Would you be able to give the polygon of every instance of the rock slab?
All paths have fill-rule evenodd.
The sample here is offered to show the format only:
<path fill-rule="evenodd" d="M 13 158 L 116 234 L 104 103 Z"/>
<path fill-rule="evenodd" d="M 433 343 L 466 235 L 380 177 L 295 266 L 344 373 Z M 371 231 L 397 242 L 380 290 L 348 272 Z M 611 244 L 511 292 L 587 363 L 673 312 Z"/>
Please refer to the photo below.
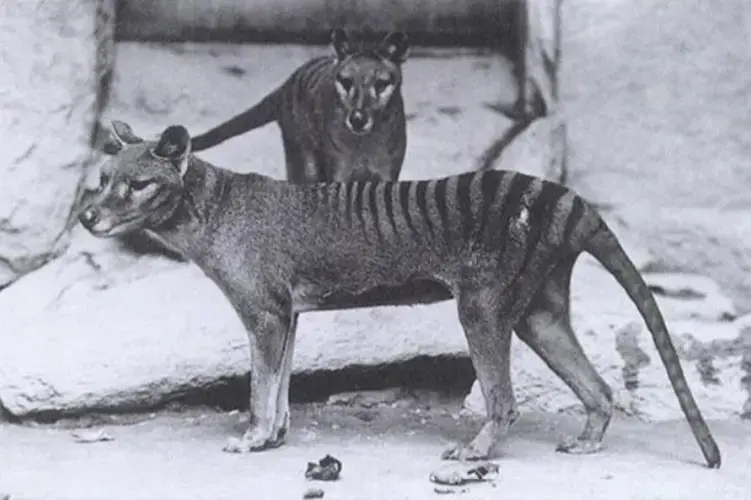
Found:
<path fill-rule="evenodd" d="M 0 159 L 0 282 L 0 288 L 41 265 L 62 248 L 60 242 L 73 207 L 89 153 L 89 141 L 96 121 L 100 73 L 111 45 L 98 43 L 112 30 L 96 30 L 97 25 L 114 23 L 113 18 L 102 14 L 113 11 L 113 0 L 74 2 L 59 0 L 4 0 L 0 5 L 0 79 L 0 132 L 3 153 Z"/>

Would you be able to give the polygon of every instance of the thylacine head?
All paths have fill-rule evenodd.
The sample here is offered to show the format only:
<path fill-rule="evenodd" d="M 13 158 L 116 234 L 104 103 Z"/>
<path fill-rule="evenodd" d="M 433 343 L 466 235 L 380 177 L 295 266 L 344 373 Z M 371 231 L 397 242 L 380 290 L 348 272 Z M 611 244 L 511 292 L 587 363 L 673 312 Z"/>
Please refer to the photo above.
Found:
<path fill-rule="evenodd" d="M 409 44 L 407 35 L 401 32 L 390 32 L 373 48 L 355 46 L 344 29 L 337 28 L 332 31 L 330 46 L 336 62 L 334 77 L 336 93 L 346 113 L 345 123 L 350 130 L 357 135 L 365 135 L 371 131 L 375 122 L 375 115 L 387 107 L 393 95 L 399 88 L 402 82 L 401 65 L 406 61 L 409 51 Z"/>
<path fill-rule="evenodd" d="M 113 120 L 111 132 L 103 145 L 104 151 L 114 157 L 103 165 L 99 185 L 95 191 L 85 193 L 85 202 L 79 214 L 79 220 L 88 231 L 99 237 L 117 236 L 134 231 L 151 229 L 164 223 L 172 217 L 182 201 L 183 181 L 190 159 L 190 136 L 183 126 L 169 126 L 156 141 L 147 141 L 135 135 L 129 125 Z"/>

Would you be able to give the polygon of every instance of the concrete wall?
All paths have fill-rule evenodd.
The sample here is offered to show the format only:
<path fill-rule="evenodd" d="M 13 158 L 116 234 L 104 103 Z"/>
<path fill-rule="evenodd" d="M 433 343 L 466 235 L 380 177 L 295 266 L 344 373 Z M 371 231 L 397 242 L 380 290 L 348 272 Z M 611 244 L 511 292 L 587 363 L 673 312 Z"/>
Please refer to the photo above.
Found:
<path fill-rule="evenodd" d="M 489 46 L 513 38 L 514 4 L 513 0 L 466 0 L 459 2 L 452 0 L 253 0 L 121 0 L 119 15 L 118 38 L 122 40 L 203 41 L 325 43 L 331 28 L 338 25 L 358 30 L 367 25 L 379 32 L 397 29 L 408 31 L 414 43 L 422 45 L 446 45 Z"/>

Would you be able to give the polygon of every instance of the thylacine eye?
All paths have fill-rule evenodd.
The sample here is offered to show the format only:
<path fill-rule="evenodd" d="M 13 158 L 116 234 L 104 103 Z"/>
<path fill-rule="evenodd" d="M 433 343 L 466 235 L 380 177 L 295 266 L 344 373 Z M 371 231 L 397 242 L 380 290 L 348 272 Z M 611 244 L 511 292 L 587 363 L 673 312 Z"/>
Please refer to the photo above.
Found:
<path fill-rule="evenodd" d="M 130 181 L 130 186 L 132 190 L 136 191 L 140 191 L 145 189 L 149 186 L 154 182 L 152 179 L 135 179 Z"/>
<path fill-rule="evenodd" d="M 380 94 L 384 92 L 391 84 L 391 81 L 388 79 L 377 79 L 374 83 L 374 88 L 376 92 L 376 93 Z"/>
<path fill-rule="evenodd" d="M 337 77 L 339 83 L 347 93 L 353 86 L 353 80 L 352 78 L 339 76 L 338 79 Z"/>
<path fill-rule="evenodd" d="M 96 191 L 103 191 L 105 187 L 109 184 L 110 178 L 111 177 L 107 174 L 102 174 L 100 175 L 99 184 L 96 189 Z"/>

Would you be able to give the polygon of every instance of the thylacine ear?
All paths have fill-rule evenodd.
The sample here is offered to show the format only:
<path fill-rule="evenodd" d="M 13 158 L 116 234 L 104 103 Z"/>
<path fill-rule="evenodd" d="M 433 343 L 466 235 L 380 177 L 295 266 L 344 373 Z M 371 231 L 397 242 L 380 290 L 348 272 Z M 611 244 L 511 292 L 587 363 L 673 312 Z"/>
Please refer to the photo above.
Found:
<path fill-rule="evenodd" d="M 385 58 L 396 64 L 400 64 L 407 60 L 409 53 L 409 40 L 406 34 L 402 32 L 389 32 L 380 43 L 378 49 L 378 53 Z"/>
<path fill-rule="evenodd" d="M 337 27 L 332 31 L 330 39 L 330 46 L 331 50 L 338 61 L 342 60 L 352 53 L 352 46 L 347 32 L 343 28 Z"/>
<path fill-rule="evenodd" d="M 130 144 L 136 144 L 144 141 L 140 137 L 136 136 L 131 127 L 123 121 L 114 120 L 110 122 L 109 130 L 100 126 L 101 136 L 95 139 L 95 148 L 109 155 L 115 155 L 126 146 Z"/>
<path fill-rule="evenodd" d="M 151 154 L 157 158 L 169 160 L 171 164 L 175 166 L 180 173 L 181 177 L 185 175 L 188 167 L 191 143 L 191 139 L 186 127 L 179 125 L 173 125 L 166 128 L 161 135 L 157 144 L 151 151 Z"/>

